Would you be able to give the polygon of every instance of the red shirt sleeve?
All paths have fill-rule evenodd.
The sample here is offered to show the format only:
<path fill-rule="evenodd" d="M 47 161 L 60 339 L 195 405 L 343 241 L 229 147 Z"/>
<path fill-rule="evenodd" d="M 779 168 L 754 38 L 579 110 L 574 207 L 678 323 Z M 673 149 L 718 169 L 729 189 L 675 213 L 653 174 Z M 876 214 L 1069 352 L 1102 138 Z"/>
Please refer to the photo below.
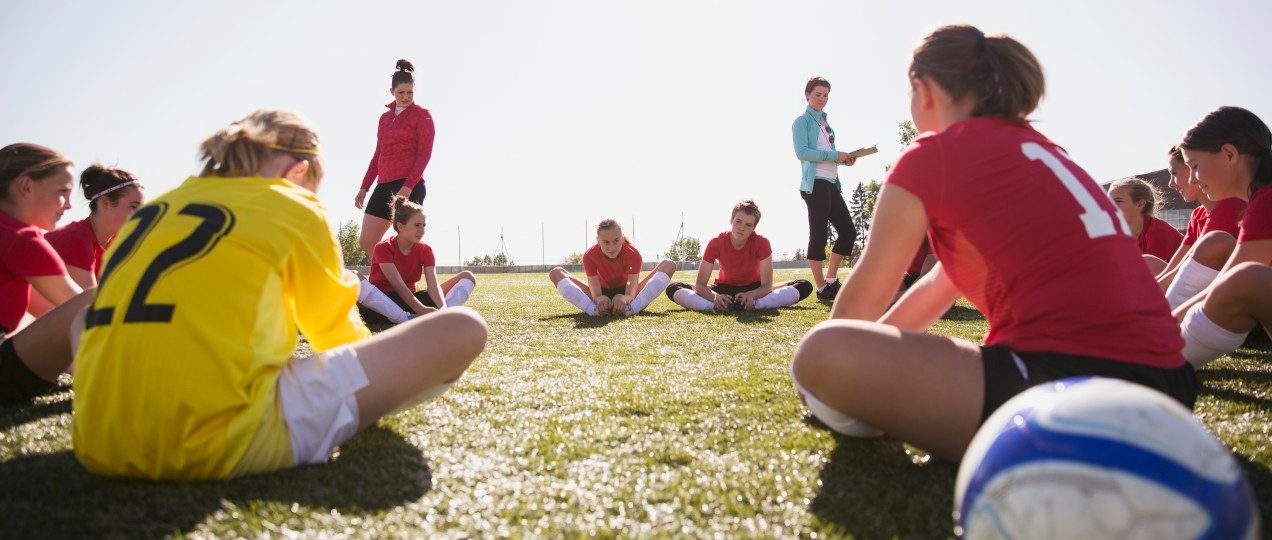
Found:
<path fill-rule="evenodd" d="M 755 253 L 756 263 L 772 256 L 771 242 L 765 237 L 757 237 L 756 240 Z"/>
<path fill-rule="evenodd" d="M 377 122 L 377 136 L 376 147 L 361 184 L 361 190 L 368 190 L 378 174 L 378 165 L 381 148 L 380 150 L 381 142 L 379 136 L 380 127 L 384 120 L 383 114 Z"/>
<path fill-rule="evenodd" d="M 719 257 L 719 250 L 718 243 L 719 237 L 715 237 L 708 241 L 708 243 L 702 255 L 702 261 L 708 263 L 716 263 Z"/>
<path fill-rule="evenodd" d="M 1240 227 L 1240 233 L 1238 239 L 1238 243 L 1261 240 L 1272 238 L 1272 186 L 1264 186 L 1250 200 Z"/>
<path fill-rule="evenodd" d="M 1247 208 L 1247 202 L 1237 198 L 1230 198 L 1216 202 L 1209 213 L 1208 221 L 1198 236 L 1213 231 L 1221 231 L 1229 233 L 1235 237 L 1240 234 L 1240 225 Z"/>
<path fill-rule="evenodd" d="M 943 150 L 937 140 L 929 136 L 920 136 L 911 143 L 897 160 L 885 180 L 885 184 L 893 184 L 904 189 L 917 197 L 923 202 L 929 221 L 933 221 L 939 210 L 944 191 L 945 176 Z"/>
<path fill-rule="evenodd" d="M 18 237 L 6 255 L 4 263 L 13 275 L 21 278 L 32 277 L 67 275 L 65 265 L 56 251 L 46 240 L 41 233 L 34 230 L 26 230 L 18 233 Z"/>
<path fill-rule="evenodd" d="M 416 245 L 422 246 L 421 252 L 419 258 L 421 268 L 428 267 L 432 267 L 436 266 L 436 262 L 435 255 L 431 247 L 422 243 Z"/>
<path fill-rule="evenodd" d="M 1170 224 L 1157 218 L 1149 218 L 1153 220 L 1145 224 L 1147 230 L 1147 248 L 1144 253 L 1152 255 L 1164 260 L 1170 260 L 1182 241 L 1183 236 Z"/>
<path fill-rule="evenodd" d="M 421 181 L 423 172 L 431 158 L 431 154 L 435 137 L 435 129 L 434 122 L 429 111 L 423 110 L 417 124 L 417 138 L 416 159 L 411 168 L 404 184 L 404 188 L 411 189 Z"/>
<path fill-rule="evenodd" d="M 45 236 L 46 240 L 55 250 L 65 265 L 72 266 L 91 272 L 95 270 L 95 240 L 84 234 L 78 229 L 60 229 Z"/>

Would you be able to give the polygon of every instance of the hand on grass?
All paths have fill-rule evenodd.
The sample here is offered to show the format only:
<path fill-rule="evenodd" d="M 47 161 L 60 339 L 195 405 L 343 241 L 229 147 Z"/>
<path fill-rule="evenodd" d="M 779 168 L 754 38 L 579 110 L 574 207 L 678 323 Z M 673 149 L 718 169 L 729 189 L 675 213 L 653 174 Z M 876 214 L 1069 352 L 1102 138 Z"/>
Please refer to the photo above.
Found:
<path fill-rule="evenodd" d="M 597 316 L 601 316 L 608 315 L 611 310 L 612 304 L 609 298 L 603 295 L 599 295 L 593 299 L 597 307 L 596 312 Z"/>
<path fill-rule="evenodd" d="M 614 297 L 613 300 L 612 311 L 614 315 L 625 316 L 630 301 L 624 294 L 619 294 Z"/>
<path fill-rule="evenodd" d="M 714 310 L 718 312 L 727 311 L 731 306 L 733 302 L 733 296 L 722 294 L 716 294 L 714 301 Z"/>

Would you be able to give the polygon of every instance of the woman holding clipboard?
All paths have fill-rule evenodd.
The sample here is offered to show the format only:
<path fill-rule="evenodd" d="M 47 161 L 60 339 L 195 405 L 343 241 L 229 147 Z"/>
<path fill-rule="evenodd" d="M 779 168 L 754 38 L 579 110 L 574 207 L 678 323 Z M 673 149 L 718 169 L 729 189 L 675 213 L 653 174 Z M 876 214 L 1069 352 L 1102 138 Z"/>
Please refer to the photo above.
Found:
<path fill-rule="evenodd" d="M 834 132 L 824 111 L 830 91 L 830 83 L 822 77 L 812 77 L 806 82 L 805 95 L 808 106 L 792 125 L 794 151 L 802 166 L 801 196 L 807 205 L 809 224 L 809 240 L 807 248 L 807 257 L 819 300 L 834 300 L 841 284 L 837 278 L 838 269 L 844 258 L 850 256 L 857 234 L 851 215 L 843 198 L 837 171 L 839 165 L 852 166 L 857 157 L 836 150 Z M 823 264 L 828 236 L 828 221 L 834 226 L 838 237 L 831 249 L 829 264 L 823 272 Z"/>

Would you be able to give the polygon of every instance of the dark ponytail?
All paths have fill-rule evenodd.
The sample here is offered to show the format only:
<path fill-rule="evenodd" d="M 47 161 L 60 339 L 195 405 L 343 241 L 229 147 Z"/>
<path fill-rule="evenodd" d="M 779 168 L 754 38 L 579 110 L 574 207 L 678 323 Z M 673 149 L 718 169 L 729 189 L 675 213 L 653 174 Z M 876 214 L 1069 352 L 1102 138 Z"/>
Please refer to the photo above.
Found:
<path fill-rule="evenodd" d="M 399 84 L 406 83 L 414 83 L 413 73 L 414 69 L 412 63 L 405 59 L 398 59 L 396 66 L 397 69 L 392 76 L 391 88 L 396 88 Z"/>
<path fill-rule="evenodd" d="M 405 196 L 395 195 L 390 203 L 390 221 L 396 225 L 400 224 L 404 224 L 417 214 L 423 215 L 423 207 L 417 203 L 411 201 Z"/>
<path fill-rule="evenodd" d="M 957 101 L 970 97 L 976 103 L 971 116 L 988 116 L 1020 121 L 1037 108 L 1045 90 L 1045 78 L 1038 60 L 1025 46 L 1012 38 L 1002 34 L 987 36 L 975 27 L 968 25 L 951 25 L 939 28 L 926 37 L 914 51 L 909 73 L 912 79 L 927 78 L 937 83 Z"/>
<path fill-rule="evenodd" d="M 106 167 L 95 162 L 83 171 L 80 178 L 80 185 L 84 196 L 89 202 L 90 211 L 96 211 L 98 199 L 104 197 L 116 204 L 127 192 L 125 185 L 134 185 L 139 188 L 143 187 L 131 173 L 120 169 Z"/>
<path fill-rule="evenodd" d="M 1272 184 L 1272 132 L 1260 118 L 1247 109 L 1233 106 L 1224 106 L 1210 112 L 1187 132 L 1179 146 L 1184 149 L 1211 152 L 1219 152 L 1224 144 L 1230 144 L 1241 154 L 1249 156 L 1257 160 L 1249 192 L 1250 196 L 1261 188 Z"/>

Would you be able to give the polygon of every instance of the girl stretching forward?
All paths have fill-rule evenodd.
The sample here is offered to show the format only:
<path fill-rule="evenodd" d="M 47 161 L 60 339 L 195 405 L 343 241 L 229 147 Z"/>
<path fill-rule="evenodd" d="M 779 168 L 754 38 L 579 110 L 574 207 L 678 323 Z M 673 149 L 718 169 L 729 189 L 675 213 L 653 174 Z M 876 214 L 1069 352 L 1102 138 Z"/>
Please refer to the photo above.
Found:
<path fill-rule="evenodd" d="M 1242 197 L 1230 197 L 1215 202 L 1201 188 L 1185 163 L 1180 149 L 1177 144 L 1169 150 L 1170 186 L 1179 192 L 1185 202 L 1197 201 L 1199 205 L 1192 212 L 1181 244 L 1164 269 L 1157 277 L 1158 283 L 1166 292 L 1167 299 L 1173 309 L 1189 299 L 1211 283 L 1235 248 L 1240 223 L 1248 203 Z"/>
<path fill-rule="evenodd" d="M 368 324 L 397 324 L 419 315 L 423 315 L 445 307 L 463 305 L 475 287 L 475 276 L 469 271 L 461 271 L 439 285 L 435 268 L 435 257 L 430 246 L 422 242 L 426 224 L 426 217 L 421 206 L 403 197 L 394 197 L 390 215 L 396 235 L 374 246 L 369 280 L 360 282 L 358 302 L 360 314 Z M 427 289 L 420 291 L 415 290 L 421 275 L 426 279 Z"/>
<path fill-rule="evenodd" d="M 1181 329 L 1186 343 L 1183 352 L 1188 361 L 1199 367 L 1239 347 L 1250 331 L 1260 324 L 1267 330 L 1272 329 L 1272 247 L 1272 133 L 1264 122 L 1250 111 L 1237 107 L 1222 107 L 1210 113 L 1188 131 L 1180 145 L 1184 158 L 1196 180 L 1212 199 L 1232 197 L 1249 199 L 1249 204 L 1241 224 L 1235 249 L 1214 280 L 1207 288 L 1179 306 L 1174 312 L 1183 319 Z"/>
<path fill-rule="evenodd" d="M 758 206 L 752 200 L 743 200 L 734 205 L 731 216 L 731 229 L 710 240 L 705 248 L 695 284 L 691 286 L 682 282 L 673 283 L 667 290 L 668 297 L 682 306 L 695 311 L 724 311 L 732 309 L 772 309 L 793 305 L 811 294 L 814 286 L 806 280 L 795 280 L 778 284 L 772 284 L 772 251 L 768 239 L 754 232 L 761 215 Z M 707 284 L 718 260 L 722 271 L 713 286 Z"/>
<path fill-rule="evenodd" d="M 814 415 L 837 432 L 855 436 L 876 435 L 880 429 L 947 459 L 958 460 L 978 427 L 1002 402 L 1036 384 L 1069 376 L 1092 375 L 1124 379 L 1159 389 L 1191 408 L 1197 391 L 1197 378 L 1178 352 L 1182 344 L 1164 298 L 1143 261 L 1134 235 L 1102 189 L 1054 143 L 1032 128 L 1026 118 L 1036 107 L 1044 91 L 1043 71 L 1031 51 L 1005 35 L 987 36 L 972 26 L 945 26 L 928 35 L 916 49 L 909 70 L 912 116 L 921 135 L 903 152 L 886 178 L 864 253 L 836 299 L 831 319 L 807 333 L 793 356 L 795 385 Z M 986 317 L 990 326 L 983 345 L 926 332 L 960 296 L 966 296 Z M 908 261 L 927 233 L 940 262 L 885 313 Z"/>
<path fill-rule="evenodd" d="M 548 274 L 560 294 L 570 303 L 589 315 L 600 316 L 611 314 L 621 316 L 635 315 L 645 308 L 665 290 L 676 269 L 676 264 L 669 260 L 662 260 L 645 278 L 641 279 L 642 257 L 636 248 L 625 237 L 618 222 L 612 219 L 605 219 L 597 225 L 597 243 L 584 254 L 582 259 L 587 281 L 582 281 L 561 267 L 554 268 Z"/>
<path fill-rule="evenodd" d="M 396 409 L 434 398 L 456 381 L 485 346 L 486 325 L 476 313 L 461 307 L 420 318 L 373 337 L 353 311 L 358 288 L 356 277 L 342 268 L 340 250 L 314 193 L 322 177 L 316 133 L 291 112 L 259 110 L 219 131 L 201 143 L 204 171 L 136 212 L 107 251 L 96 298 L 77 321 L 81 331 L 74 382 L 74 453 L 90 472 L 109 476 L 186 480 L 219 479 L 326 461 L 332 448 Z M 317 353 L 305 358 L 293 357 L 299 330 Z"/>
<path fill-rule="evenodd" d="M 1181 243 L 1183 236 L 1170 224 L 1155 217 L 1156 208 L 1160 207 L 1163 201 L 1161 195 L 1157 189 L 1146 181 L 1136 178 L 1127 178 L 1111 183 L 1108 195 L 1121 212 L 1133 235 L 1137 237 L 1139 247 L 1150 270 L 1155 276 L 1163 270 Z"/>

